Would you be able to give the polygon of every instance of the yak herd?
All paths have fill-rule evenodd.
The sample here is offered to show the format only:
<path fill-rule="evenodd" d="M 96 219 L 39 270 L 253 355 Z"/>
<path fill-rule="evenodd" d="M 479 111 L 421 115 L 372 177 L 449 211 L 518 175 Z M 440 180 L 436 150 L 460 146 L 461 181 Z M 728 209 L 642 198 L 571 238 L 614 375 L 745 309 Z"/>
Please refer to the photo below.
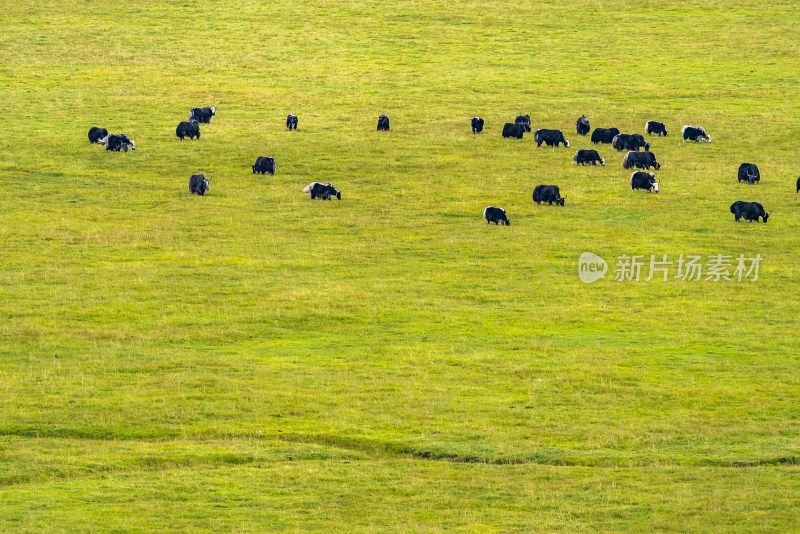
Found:
<path fill-rule="evenodd" d="M 623 134 L 616 128 L 595 128 L 590 137 L 593 144 L 610 144 L 617 152 L 627 151 L 622 161 L 624 169 L 643 169 L 634 171 L 630 179 L 630 189 L 659 193 L 659 185 L 654 173 L 642 170 L 660 169 L 661 165 L 650 150 L 651 145 L 642 134 Z M 180 122 L 176 129 L 176 135 L 180 140 L 200 138 L 200 123 L 208 124 L 216 113 L 216 107 L 191 108 L 187 121 Z M 91 127 L 88 134 L 89 141 L 105 147 L 110 151 L 122 151 L 135 150 L 135 142 L 123 134 L 109 134 L 106 128 Z M 743 218 L 747 221 L 762 221 L 766 223 L 770 215 L 760 203 L 737 201 L 729 208 L 737 221 Z M 566 195 L 562 197 L 558 185 L 541 185 L 535 187 L 532 198 L 537 204 L 544 202 L 550 205 L 564 206 Z M 543 143 L 550 147 L 571 146 L 562 131 L 555 129 L 537 129 L 534 133 L 534 140 L 539 148 Z M 522 139 L 524 134 L 532 131 L 530 115 L 518 115 L 514 122 L 504 124 L 501 135 L 505 138 Z M 341 192 L 329 183 L 312 182 L 302 190 L 314 199 L 328 200 L 334 197 L 341 200 Z M 605 159 L 594 149 L 579 149 L 572 159 L 578 165 L 605 165 Z M 741 163 L 738 172 L 738 181 L 753 184 L 761 182 L 759 170 L 755 164 Z M 504 209 L 488 205 L 484 211 L 483 215 L 488 224 L 511 225 Z M 277 161 L 272 157 L 259 156 L 251 167 L 253 173 L 275 175 Z M 711 139 L 703 128 L 686 125 L 681 130 L 683 141 L 706 142 L 711 143 Z M 190 176 L 190 190 L 192 194 L 203 195 L 208 191 L 211 178 L 200 174 Z M 646 121 L 645 129 L 646 135 L 669 136 L 665 124 L 657 121 Z M 591 130 L 589 120 L 584 114 L 576 122 L 576 133 L 585 137 Z M 473 134 L 480 134 L 484 127 L 484 119 L 475 116 L 471 121 Z M 289 130 L 297 130 L 299 120 L 295 114 L 288 114 L 285 127 Z M 389 116 L 381 115 L 378 120 L 377 131 L 389 131 Z M 800 179 L 798 177 L 796 193 L 800 191 Z"/>

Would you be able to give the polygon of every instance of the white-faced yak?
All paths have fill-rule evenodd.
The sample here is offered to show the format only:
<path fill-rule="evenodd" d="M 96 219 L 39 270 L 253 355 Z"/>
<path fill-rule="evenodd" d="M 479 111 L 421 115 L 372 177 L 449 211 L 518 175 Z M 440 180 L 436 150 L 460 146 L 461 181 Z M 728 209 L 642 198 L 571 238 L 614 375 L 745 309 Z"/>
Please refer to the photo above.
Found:
<path fill-rule="evenodd" d="M 135 142 L 123 134 L 119 135 L 115 134 L 111 134 L 98 141 L 98 145 L 106 145 L 106 150 L 119 152 L 120 150 L 127 152 L 129 148 L 135 151 Z"/>
<path fill-rule="evenodd" d="M 215 115 L 216 107 L 206 107 L 204 108 L 192 108 L 189 113 L 187 121 L 191 121 L 193 120 L 201 123 L 210 123 L 211 117 Z"/>
<path fill-rule="evenodd" d="M 630 182 L 631 190 L 643 189 L 649 192 L 653 191 L 658 194 L 659 190 L 659 185 L 655 178 L 655 174 L 641 171 L 635 171 L 631 176 Z"/>
<path fill-rule="evenodd" d="M 202 196 L 210 189 L 209 182 L 211 179 L 211 177 L 205 178 L 203 174 L 199 174 L 197 175 L 191 175 L 190 180 L 189 187 L 191 194 L 196 194 Z"/>

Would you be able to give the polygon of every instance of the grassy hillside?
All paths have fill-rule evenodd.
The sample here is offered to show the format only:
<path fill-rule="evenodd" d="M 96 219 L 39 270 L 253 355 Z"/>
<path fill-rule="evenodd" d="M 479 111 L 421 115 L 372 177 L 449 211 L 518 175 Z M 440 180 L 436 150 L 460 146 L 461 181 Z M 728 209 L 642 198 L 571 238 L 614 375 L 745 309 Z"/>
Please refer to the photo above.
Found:
<path fill-rule="evenodd" d="M 800 367 L 797 161 L 800 45 L 792 38 L 800 21 L 793 2 L 536 2 L 250 2 L 61 2 L 43 5 L 11 0 L 4 5 L 0 73 L 0 464 L 0 532 L 159 531 L 631 531 L 788 531 L 800 529 Z M 621 156 L 607 145 L 597 147 L 607 167 L 575 167 L 574 150 L 593 146 L 573 128 L 582 113 L 598 126 L 642 133 L 647 119 L 665 121 L 671 136 L 650 140 L 660 162 L 661 194 L 631 193 Z M 618 255 L 763 256 L 758 281 L 707 281 L 663 280 L 614 281 Z M 563 128 L 571 148 L 537 148 L 530 134 L 520 141 L 501 138 L 502 124 L 530 112 L 534 128 Z M 218 106 L 199 141 L 177 140 L 174 127 L 196 106 Z M 87 142 L 91 125 L 134 138 L 136 151 L 116 154 Z M 773 214 L 767 224 L 734 223 L 729 207 L 734 200 L 759 201 Z M 609 261 L 607 277 L 588 286 L 578 278 L 578 257 L 588 250 Z M 559 185 L 568 200 L 563 208 L 531 203 L 531 191 L 539 183 Z M 300 190 L 311 181 L 331 182 L 342 191 L 342 201 L 311 201 Z M 763 179 L 757 187 L 736 183 L 736 169 L 744 160 L 758 164 Z M 506 208 L 511 227 L 488 226 L 480 215 L 487 204 Z M 189 195 L 188 177 L 198 171 L 214 177 L 206 197 Z M 681 143 L 680 126 L 705 126 L 712 144 Z M 277 158 L 276 176 L 252 175 L 249 165 L 260 155 Z M 468 121 L 477 114 L 487 120 L 483 135 L 473 136 Z M 383 112 L 391 117 L 391 132 L 374 131 Z M 299 116 L 298 132 L 285 131 L 285 116 Z"/>

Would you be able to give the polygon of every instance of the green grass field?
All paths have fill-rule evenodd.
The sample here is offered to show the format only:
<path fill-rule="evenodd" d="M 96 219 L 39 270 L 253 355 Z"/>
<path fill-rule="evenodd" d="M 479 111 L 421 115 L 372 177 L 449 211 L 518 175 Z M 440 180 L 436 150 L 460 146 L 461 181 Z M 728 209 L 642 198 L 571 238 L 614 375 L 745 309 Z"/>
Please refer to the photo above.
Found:
<path fill-rule="evenodd" d="M 0 532 L 445 532 L 645 532 L 800 531 L 800 371 L 797 160 L 800 55 L 798 6 L 790 1 L 528 2 L 245 2 L 8 2 L 0 16 L 0 451 Z M 592 143 L 574 133 L 581 113 L 598 126 L 642 133 L 647 120 L 664 120 L 671 136 L 650 140 L 660 162 L 661 194 L 630 192 L 622 155 L 601 144 L 607 167 L 576 167 L 571 156 Z M 705 281 L 663 280 L 614 281 L 616 257 L 627 254 L 763 256 L 758 281 Z M 530 133 L 522 141 L 501 138 L 502 124 L 530 112 L 534 128 L 562 128 L 571 148 L 537 148 Z M 219 108 L 199 141 L 178 141 L 174 127 L 197 105 Z M 86 140 L 91 125 L 135 138 L 136 151 L 112 154 Z M 768 224 L 735 223 L 728 207 L 734 200 L 760 201 L 772 214 Z M 605 279 L 586 285 L 578 278 L 578 256 L 595 252 L 610 263 Z M 531 203 L 531 191 L 539 183 L 559 185 L 568 200 L 563 208 Z M 333 182 L 343 200 L 312 201 L 300 190 L 311 181 Z M 481 216 L 487 204 L 506 208 L 511 227 L 488 226 Z M 712 144 L 681 143 L 683 124 L 705 126 Z M 760 165 L 760 185 L 737 184 L 736 170 L 745 161 Z M 189 195 L 188 178 L 199 171 L 214 177 L 206 197 Z M 260 155 L 277 158 L 276 176 L 252 175 L 249 165 Z M 469 122 L 476 114 L 487 120 L 483 135 L 472 135 Z M 374 131 L 383 112 L 391 117 L 391 132 Z M 285 116 L 299 116 L 298 132 L 285 131 Z"/>

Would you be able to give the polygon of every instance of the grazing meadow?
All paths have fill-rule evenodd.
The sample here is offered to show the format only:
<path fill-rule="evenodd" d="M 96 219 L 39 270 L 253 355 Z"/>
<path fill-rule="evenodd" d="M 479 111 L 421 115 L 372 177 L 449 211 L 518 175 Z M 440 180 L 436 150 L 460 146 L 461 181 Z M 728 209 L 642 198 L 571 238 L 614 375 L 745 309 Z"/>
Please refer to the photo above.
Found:
<path fill-rule="evenodd" d="M 0 532 L 501 532 L 800 531 L 800 199 L 796 192 L 800 130 L 800 15 L 791 1 L 509 1 L 212 1 L 4 1 L 0 22 Z M 649 138 L 659 162 L 660 193 L 631 192 L 621 153 L 575 134 L 575 120 L 583 114 L 596 126 L 643 134 L 646 120 L 664 121 L 670 136 Z M 571 147 L 537 148 L 531 132 L 521 140 L 501 138 L 502 125 L 527 112 L 535 128 L 563 129 Z M 729 279 L 682 279 L 677 260 L 699 255 L 705 267 L 716 254 L 731 258 Z M 174 130 L 193 107 L 218 107 L 198 140 L 179 141 Z M 136 151 L 115 153 L 87 141 L 92 125 L 135 139 Z M 768 223 L 735 222 L 728 206 L 736 200 L 761 202 L 771 215 Z M 604 279 L 582 282 L 578 259 L 584 251 L 598 254 L 609 265 Z M 558 184 L 566 206 L 535 205 L 530 196 L 536 184 Z M 314 202 L 301 190 L 312 181 L 333 183 L 343 198 Z M 596 148 L 607 166 L 578 167 L 571 159 L 578 148 Z M 687 124 L 705 127 L 713 143 L 682 143 L 680 129 Z M 759 165 L 760 185 L 738 184 L 735 176 L 742 161 Z M 487 205 L 505 208 L 512 225 L 487 225 L 481 214 Z M 276 158 L 276 175 L 253 175 L 250 166 L 258 155 Z M 642 256 L 640 280 L 616 269 L 624 256 Z M 213 176 L 205 197 L 188 194 L 191 174 Z M 737 280 L 738 256 L 761 258 L 758 272 Z M 651 255 L 671 262 L 649 279 Z M 380 114 L 390 116 L 391 131 L 375 132 Z M 472 135 L 471 117 L 485 118 L 484 133 Z M 285 130 L 288 113 L 298 114 L 298 131 Z"/>

